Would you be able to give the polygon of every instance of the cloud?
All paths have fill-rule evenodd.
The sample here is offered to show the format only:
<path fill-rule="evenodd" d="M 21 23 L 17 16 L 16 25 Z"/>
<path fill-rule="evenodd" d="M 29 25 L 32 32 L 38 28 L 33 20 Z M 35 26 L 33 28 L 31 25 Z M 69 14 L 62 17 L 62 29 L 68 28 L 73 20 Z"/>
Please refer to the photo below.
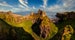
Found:
<path fill-rule="evenodd" d="M 27 4 L 28 4 L 27 0 L 23 1 L 25 0 L 19 0 L 20 3 L 27 8 L 29 8 Z"/>
<path fill-rule="evenodd" d="M 32 8 L 35 9 L 36 9 L 34 5 Z"/>
<path fill-rule="evenodd" d="M 10 11 L 8 10 L 0 9 L 0 11 L 4 11 L 5 12 Z"/>
<path fill-rule="evenodd" d="M 63 8 L 68 11 L 69 11 L 73 10 L 73 7 L 75 11 L 75 0 L 62 0 L 63 2 Z"/>
<path fill-rule="evenodd" d="M 46 8 L 47 4 L 47 1 L 49 0 L 43 0 L 43 5 L 41 5 L 41 7 Z"/>
<path fill-rule="evenodd" d="M 69 7 L 75 7 L 75 0 L 63 0 L 64 4 L 63 2 L 63 6 L 71 8 Z"/>
<path fill-rule="evenodd" d="M 12 8 L 14 7 L 10 5 L 4 1 L 0 3 L 0 6 L 12 7 Z"/>
<path fill-rule="evenodd" d="M 58 4 L 51 6 L 47 9 L 51 12 L 60 12 L 65 11 L 64 7 L 60 5 L 56 5 Z"/>
<path fill-rule="evenodd" d="M 27 11 L 31 11 L 37 8 L 33 5 L 34 6 L 30 7 L 26 4 L 28 4 L 27 0 L 20 0 L 18 1 L 22 4 L 19 4 L 20 9 L 21 8 L 25 8 L 23 9 Z"/>
<path fill-rule="evenodd" d="M 18 7 L 21 8 L 25 8 L 23 5 L 19 4 Z"/>
<path fill-rule="evenodd" d="M 62 4 L 58 4 L 53 5 L 47 8 L 49 10 L 47 11 L 57 12 L 70 11 L 75 11 L 75 0 L 61 0 Z M 59 3 L 60 3 L 60 0 L 59 1 Z"/>
<path fill-rule="evenodd" d="M 56 11 L 61 8 L 60 7 L 59 5 L 52 5 L 54 6 L 50 6 L 49 11 L 55 11 L 56 9 Z"/>
<path fill-rule="evenodd" d="M 16 5 L 18 6 L 16 7 L 9 4 L 5 1 L 1 1 L 0 4 L 0 11 L 7 11 L 18 12 L 26 11 L 30 11 L 29 8 L 27 8 L 20 4 Z M 24 3 L 29 4 L 27 2 Z"/>
<path fill-rule="evenodd" d="M 11 11 L 15 12 L 26 11 L 20 8 L 12 8 Z"/>
<path fill-rule="evenodd" d="M 23 11 L 30 11 L 32 9 L 26 4 L 28 4 L 27 0 L 20 0 L 18 1 L 22 4 L 19 4 L 19 6 L 22 10 Z"/>
<path fill-rule="evenodd" d="M 19 0 L 20 4 L 19 2 L 18 5 L 16 7 L 9 4 L 5 1 L 2 0 L 0 3 L 0 11 L 9 11 L 16 12 L 20 12 L 31 11 L 37 8 L 33 5 L 34 6 L 30 7 L 27 5 L 28 4 L 27 0 L 23 1 L 25 0 Z"/>
<path fill-rule="evenodd" d="M 0 11 L 14 11 L 12 12 L 16 11 L 12 9 L 14 8 L 16 8 L 12 6 L 7 3 L 6 1 L 2 1 L 1 3 L 0 1 Z"/>
<path fill-rule="evenodd" d="M 19 11 L 23 11 L 22 8 L 24 7 L 20 8 L 16 8 L 10 5 L 5 1 L 2 1 L 0 4 L 0 11 L 11 11 L 15 12 Z M 20 5 L 19 5 L 20 7 L 22 6 Z"/>

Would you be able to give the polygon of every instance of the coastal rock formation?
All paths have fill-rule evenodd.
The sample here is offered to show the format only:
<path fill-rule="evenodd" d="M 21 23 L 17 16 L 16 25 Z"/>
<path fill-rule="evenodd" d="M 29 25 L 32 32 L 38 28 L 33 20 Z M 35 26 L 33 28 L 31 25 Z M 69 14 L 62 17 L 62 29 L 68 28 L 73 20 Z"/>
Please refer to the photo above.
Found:
<path fill-rule="evenodd" d="M 64 32 L 63 32 L 61 40 L 71 40 L 72 35 L 74 31 L 74 30 L 71 25 L 66 25 L 64 29 Z"/>
<path fill-rule="evenodd" d="M 16 14 L 12 13 L 11 11 L 7 12 L 0 12 L 0 19 L 4 21 L 6 24 L 10 25 L 10 27 L 13 26 L 11 27 L 23 28 L 22 31 L 23 30 L 28 33 L 36 40 L 48 40 L 52 38 L 58 31 L 58 29 L 55 25 L 48 17 L 46 14 L 47 13 L 39 9 L 37 13 L 31 12 L 29 15 L 23 16 Z M 3 30 L 5 29 L 0 28 Z M 1 27 L 3 27 L 2 25 Z M 2 23 L 1 22 L 1 24 L 2 24 Z M 21 31 L 22 30 L 20 30 L 20 31 Z M 16 34 L 16 31 L 15 32 Z M 19 33 L 19 35 L 20 35 L 20 34 Z M 34 35 L 33 36 L 33 34 L 34 34 Z M 25 37 L 24 38 L 25 40 Z"/>
<path fill-rule="evenodd" d="M 71 11 L 73 12 L 67 12 L 57 13 L 56 16 L 57 17 L 62 21 L 64 20 L 75 19 L 75 12 Z"/>

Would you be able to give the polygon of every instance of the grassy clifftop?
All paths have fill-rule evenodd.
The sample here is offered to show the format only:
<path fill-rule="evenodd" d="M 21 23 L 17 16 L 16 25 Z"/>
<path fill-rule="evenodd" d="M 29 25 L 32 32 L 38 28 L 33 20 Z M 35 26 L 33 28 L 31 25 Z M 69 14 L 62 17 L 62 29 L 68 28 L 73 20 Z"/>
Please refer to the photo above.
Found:
<path fill-rule="evenodd" d="M 0 19 L 0 40 L 28 40 L 33 39 L 31 35 L 25 31 L 24 30 L 22 27 L 18 27 L 20 28 L 13 26 L 12 26 L 5 22 L 4 20 Z"/>
<path fill-rule="evenodd" d="M 46 14 L 47 13 L 41 10 L 40 9 L 37 13 L 31 12 L 29 15 L 23 16 L 10 12 L 12 11 L 6 12 L 0 12 L 0 33 L 1 37 L 0 35 L 0 40 L 75 40 L 75 30 L 74 32 L 75 28 L 75 12 L 71 12 L 57 13 L 56 15 L 57 19 L 54 21 L 56 21 L 55 25 L 52 21 L 53 20 L 50 20 Z"/>
<path fill-rule="evenodd" d="M 1 21 L 0 22 L 2 22 L 1 24 L 3 25 L 7 25 L 7 24 L 11 26 L 6 26 L 6 28 L 8 28 L 7 30 L 13 27 L 14 27 L 13 30 L 15 29 L 15 32 L 17 35 L 16 36 L 21 36 L 21 38 L 17 40 L 23 40 L 23 39 L 26 39 L 29 40 L 29 39 L 27 39 L 26 35 L 23 36 L 23 35 L 21 35 L 22 33 L 21 33 L 23 31 L 24 34 L 28 33 L 30 36 L 27 37 L 31 37 L 32 40 L 33 40 L 33 38 L 36 40 L 48 40 L 51 38 L 58 32 L 58 28 L 53 24 L 53 22 L 47 17 L 46 13 L 44 11 L 40 10 L 37 13 L 33 13 L 33 12 L 30 15 L 22 16 L 21 15 L 15 14 L 10 11 L 9 12 L 0 12 L 0 19 L 3 20 L 4 22 Z M 0 25 L 2 28 L 3 26 Z M 3 24 L 3 23 L 6 23 L 6 24 Z M 1 28 L 2 30 L 5 30 Z M 10 28 L 7 27 L 10 27 Z M 23 28 L 21 29 L 21 28 Z M 18 31 L 19 30 L 19 32 Z M 26 31 L 24 32 L 24 31 Z M 25 33 L 25 32 L 27 32 Z M 32 37 L 34 37 L 32 38 Z M 4 26 L 5 27 L 5 26 Z M 18 28 L 18 29 L 17 29 Z M 20 28 L 20 29 L 19 28 Z M 8 31 L 9 32 L 9 31 Z M 17 33 L 16 32 L 17 32 Z M 10 33 L 9 33 L 10 34 Z M 20 33 L 20 34 L 19 33 Z M 11 34 L 12 35 L 12 34 Z M 23 37 L 23 38 L 22 38 Z"/>

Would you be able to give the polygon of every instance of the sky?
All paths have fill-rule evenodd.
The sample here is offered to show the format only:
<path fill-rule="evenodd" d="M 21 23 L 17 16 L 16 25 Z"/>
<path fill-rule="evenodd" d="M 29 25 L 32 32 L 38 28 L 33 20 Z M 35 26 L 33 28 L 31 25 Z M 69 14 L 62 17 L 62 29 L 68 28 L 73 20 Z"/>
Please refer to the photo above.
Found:
<path fill-rule="evenodd" d="M 43 10 L 47 12 L 52 12 L 50 13 L 54 12 L 58 12 L 71 11 L 75 11 L 75 0 L 0 0 L 0 11 L 8 11 L 17 12 L 21 12 L 34 11 L 34 12 L 38 10 L 39 9 Z"/>

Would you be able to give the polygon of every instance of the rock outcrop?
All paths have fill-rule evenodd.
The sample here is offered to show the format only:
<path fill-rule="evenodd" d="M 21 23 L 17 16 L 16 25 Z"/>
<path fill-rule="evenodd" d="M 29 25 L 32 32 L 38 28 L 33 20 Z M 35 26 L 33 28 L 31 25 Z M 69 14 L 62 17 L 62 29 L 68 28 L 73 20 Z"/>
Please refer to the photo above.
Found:
<path fill-rule="evenodd" d="M 75 19 L 75 12 L 65 12 L 61 13 L 57 13 L 56 16 L 57 17 L 62 21 L 64 20 Z"/>
<path fill-rule="evenodd" d="M 23 16 L 16 14 L 12 13 L 11 11 L 7 12 L 1 12 L 0 15 L 0 19 L 1 19 L 7 23 L 8 24 L 12 26 L 13 27 L 20 27 L 24 29 L 24 31 L 25 31 L 31 35 L 35 40 L 48 40 L 54 36 L 58 31 L 58 29 L 55 25 L 54 23 L 53 25 L 53 23 L 48 17 L 46 14 L 47 13 L 39 9 L 40 10 L 36 13 L 32 12 L 31 13 L 30 15 Z M 4 29 L 3 28 L 3 30 L 4 30 Z M 20 35 L 20 34 L 19 33 L 19 35 Z M 33 36 L 33 34 L 34 34 L 34 35 Z"/>
<path fill-rule="evenodd" d="M 56 24 L 56 25 L 58 28 L 59 29 L 57 35 L 56 33 L 55 38 L 54 36 L 52 40 L 55 39 L 53 40 L 57 39 L 55 40 L 75 40 L 75 32 L 71 30 L 75 30 L 75 12 L 63 12 L 61 13 L 57 13 L 56 16 L 59 20 L 58 21 Z M 67 25 L 67 26 L 66 27 L 66 25 Z M 70 29 L 70 30 L 69 31 L 69 29 Z"/>
<path fill-rule="evenodd" d="M 72 35 L 74 31 L 74 30 L 71 25 L 66 25 L 64 29 L 64 32 L 63 32 L 61 40 L 71 40 Z"/>

